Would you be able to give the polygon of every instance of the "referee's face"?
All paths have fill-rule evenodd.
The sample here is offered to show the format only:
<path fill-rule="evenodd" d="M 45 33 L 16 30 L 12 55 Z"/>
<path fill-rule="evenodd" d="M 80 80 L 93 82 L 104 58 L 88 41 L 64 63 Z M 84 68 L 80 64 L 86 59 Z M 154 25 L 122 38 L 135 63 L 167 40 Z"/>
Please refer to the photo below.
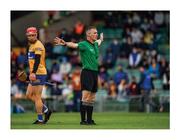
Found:
<path fill-rule="evenodd" d="M 98 37 L 98 33 L 96 29 L 91 29 L 90 32 L 90 36 L 91 40 L 96 41 Z"/>

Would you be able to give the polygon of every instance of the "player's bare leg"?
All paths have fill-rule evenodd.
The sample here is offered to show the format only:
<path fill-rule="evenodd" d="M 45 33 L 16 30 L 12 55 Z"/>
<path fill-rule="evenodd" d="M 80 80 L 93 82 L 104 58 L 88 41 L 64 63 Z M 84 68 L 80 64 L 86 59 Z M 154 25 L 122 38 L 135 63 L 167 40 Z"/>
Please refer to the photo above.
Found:
<path fill-rule="evenodd" d="M 44 123 L 47 123 L 50 118 L 50 117 L 52 113 L 53 112 L 49 109 L 48 108 L 45 104 L 44 105 L 41 97 L 43 88 L 43 86 L 39 85 L 40 86 L 36 86 L 33 93 L 34 93 L 35 98 L 35 102 L 36 110 L 39 116 L 40 115 L 44 114 L 45 115 L 44 119 Z"/>
<path fill-rule="evenodd" d="M 38 115 L 38 118 L 36 122 L 33 123 L 35 124 L 40 123 L 44 123 L 43 118 L 42 107 L 43 109 L 43 103 L 41 97 L 43 86 L 39 85 L 37 86 L 33 86 L 33 92 L 35 99 L 34 97 L 35 108 L 36 106 L 36 111 Z"/>
<path fill-rule="evenodd" d="M 27 88 L 26 94 L 26 98 L 34 102 L 34 98 L 32 85 L 30 83 Z"/>
<path fill-rule="evenodd" d="M 37 113 L 43 114 L 42 113 L 42 109 L 43 105 L 41 97 L 43 86 L 39 85 L 38 86 L 34 86 L 33 88 L 33 92 L 35 97 L 35 104 Z"/>

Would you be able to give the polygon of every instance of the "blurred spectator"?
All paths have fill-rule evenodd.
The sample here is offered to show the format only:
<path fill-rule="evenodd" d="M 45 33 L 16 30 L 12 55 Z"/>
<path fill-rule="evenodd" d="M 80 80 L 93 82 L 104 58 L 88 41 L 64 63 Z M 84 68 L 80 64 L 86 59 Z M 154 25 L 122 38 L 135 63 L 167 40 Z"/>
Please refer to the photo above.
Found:
<path fill-rule="evenodd" d="M 137 29 L 139 28 L 133 27 L 131 34 L 133 44 L 141 44 L 143 36 L 143 32 L 142 34 L 141 30 Z"/>
<path fill-rule="evenodd" d="M 78 55 L 78 51 L 74 49 L 73 49 L 70 55 L 70 59 L 69 57 L 70 60 L 69 61 L 72 65 L 72 67 L 79 65 L 80 65 L 80 56 Z"/>
<path fill-rule="evenodd" d="M 11 79 L 15 79 L 16 77 L 17 69 L 17 65 L 15 60 L 11 60 Z"/>
<path fill-rule="evenodd" d="M 58 59 L 58 57 L 59 57 L 66 54 L 68 50 L 66 47 L 58 46 L 54 47 L 53 46 L 52 54 L 53 52 L 53 57 L 52 55 L 53 59 Z"/>
<path fill-rule="evenodd" d="M 121 46 L 120 47 L 120 43 L 118 39 L 115 38 L 112 40 L 112 44 L 111 42 L 108 48 L 111 48 L 113 54 L 115 58 L 113 59 L 117 59 L 118 53 Z"/>
<path fill-rule="evenodd" d="M 61 56 L 65 56 L 67 54 L 68 50 L 68 48 L 67 47 L 63 47 L 59 45 L 60 46 L 53 47 L 52 51 L 53 55 L 52 57 L 55 59 L 57 59 Z M 71 36 L 66 28 L 62 28 L 57 34 L 58 37 L 63 39 L 67 41 L 71 41 L 72 36 Z"/>
<path fill-rule="evenodd" d="M 16 104 L 16 99 L 21 99 L 25 98 L 25 95 L 23 91 L 21 91 L 23 90 L 19 88 L 17 84 L 15 79 L 14 79 L 12 80 L 11 81 L 11 98 L 12 98 L 14 102 L 12 103 Z"/>
<path fill-rule="evenodd" d="M 149 65 L 148 57 L 146 55 L 142 55 L 143 57 L 142 58 L 142 62 L 141 60 L 140 66 L 144 67 L 148 67 Z"/>
<path fill-rule="evenodd" d="M 157 24 L 156 26 L 155 21 L 151 19 L 149 22 L 149 26 L 150 26 L 149 28 L 155 35 L 158 29 Z"/>
<path fill-rule="evenodd" d="M 163 89 L 165 90 L 169 90 L 170 88 L 170 71 L 169 64 L 166 60 L 165 58 L 162 58 L 160 62 L 160 78 L 162 79 L 163 85 Z"/>
<path fill-rule="evenodd" d="M 154 102 L 153 102 L 151 97 L 150 94 L 151 96 L 151 91 L 154 89 L 153 80 L 151 76 L 151 72 L 150 74 L 148 70 L 146 67 L 141 67 L 140 69 L 141 75 L 140 79 L 140 83 L 139 83 L 141 91 L 142 98 L 141 102 L 142 100 L 142 111 L 150 112 L 152 111 L 154 106 L 155 106 Z"/>
<path fill-rule="evenodd" d="M 47 99 L 51 98 L 51 93 L 50 88 L 52 87 L 48 86 L 45 86 L 47 85 L 43 86 L 42 93 L 42 97 L 43 101 Z M 54 84 L 55 84 L 55 83 L 54 82 Z"/>
<path fill-rule="evenodd" d="M 17 57 L 16 53 L 12 50 L 11 51 L 11 59 L 12 61 L 16 61 Z"/>
<path fill-rule="evenodd" d="M 23 93 L 22 95 L 22 91 L 20 91 L 17 84 L 16 83 L 16 79 L 12 79 L 11 82 L 11 113 L 24 113 L 25 111 L 25 109 L 19 104 L 18 104 L 16 100 L 19 98 L 24 98 Z"/>
<path fill-rule="evenodd" d="M 145 31 L 144 40 L 144 48 L 147 49 L 154 49 L 156 47 L 154 43 L 154 36 L 152 32 L 151 31 L 147 31 L 146 33 Z"/>
<path fill-rule="evenodd" d="M 74 30 L 74 34 L 76 39 L 79 40 L 81 38 L 83 38 L 84 30 L 85 32 L 85 27 L 84 23 L 80 20 L 79 20 L 75 23 Z"/>
<path fill-rule="evenodd" d="M 109 93 L 108 93 L 110 97 L 110 98 L 115 99 L 116 98 L 118 93 L 116 84 L 115 84 L 113 80 L 112 79 L 109 83 L 109 90 L 108 88 Z"/>
<path fill-rule="evenodd" d="M 25 53 L 22 49 L 19 55 L 18 54 L 17 61 L 18 65 L 23 64 L 25 64 L 26 58 L 26 57 Z"/>
<path fill-rule="evenodd" d="M 149 64 L 152 63 L 152 59 L 155 59 L 155 61 L 159 62 L 161 57 L 161 55 L 157 53 L 157 51 L 153 49 L 154 50 L 146 50 L 144 56 L 145 54 L 145 58 L 146 56 Z"/>
<path fill-rule="evenodd" d="M 17 93 L 18 95 L 19 93 L 20 92 L 18 87 L 16 83 L 16 81 L 17 80 L 13 79 L 11 81 L 11 96 L 15 97 Z"/>
<path fill-rule="evenodd" d="M 101 82 L 107 82 L 109 78 L 109 75 L 106 68 L 103 66 L 101 66 L 99 72 L 99 77 Z"/>
<path fill-rule="evenodd" d="M 73 92 L 72 85 L 68 84 L 67 85 L 64 89 L 63 87 L 62 93 L 65 104 L 65 112 L 69 112 L 73 111 Z"/>
<path fill-rule="evenodd" d="M 59 35 L 58 36 L 63 39 L 67 41 L 71 41 L 72 37 L 72 36 L 66 28 L 62 28 L 60 31 Z"/>
<path fill-rule="evenodd" d="M 108 93 L 107 94 L 108 89 L 108 80 L 107 82 L 100 79 L 100 77 L 98 77 L 98 88 L 101 90 L 106 91 L 107 95 Z"/>
<path fill-rule="evenodd" d="M 19 91 L 20 95 L 19 93 L 18 96 L 24 96 L 25 95 L 26 91 L 26 89 L 27 83 L 25 82 L 20 82 L 19 79 L 18 81 L 16 77 L 15 79 L 12 80 L 16 80 L 16 83 L 18 87 L 20 92 Z M 16 76 L 17 78 L 17 74 L 21 71 L 24 70 L 24 65 L 22 64 L 20 65 L 19 66 L 19 67 L 17 71 Z M 24 95 L 23 95 L 23 94 L 24 94 Z"/>
<path fill-rule="evenodd" d="M 160 68 L 158 63 L 157 63 L 155 58 L 153 58 L 151 64 L 149 66 L 149 70 L 148 68 L 150 75 L 151 73 L 151 76 L 155 79 L 159 78 L 160 74 Z"/>
<path fill-rule="evenodd" d="M 125 30 L 123 30 L 122 37 L 125 39 L 131 36 L 131 29 L 129 27 L 125 27 Z M 125 42 L 127 42 L 126 40 Z"/>
<path fill-rule="evenodd" d="M 56 70 L 58 69 L 53 69 L 51 76 L 51 80 L 52 82 L 61 83 L 63 78 L 61 73 L 58 73 L 60 72 Z"/>
<path fill-rule="evenodd" d="M 114 66 L 116 62 L 116 56 L 113 51 L 112 48 L 108 47 L 106 51 L 106 53 L 103 59 L 103 63 L 107 68 L 111 68 L 114 67 Z"/>
<path fill-rule="evenodd" d="M 69 63 L 66 57 L 62 57 L 62 63 L 60 64 L 59 71 L 61 75 L 66 75 L 70 73 L 72 67 L 71 63 Z"/>
<path fill-rule="evenodd" d="M 136 26 L 140 24 L 141 20 L 140 16 L 137 12 L 133 12 L 132 20 L 133 22 Z"/>
<path fill-rule="evenodd" d="M 117 28 L 118 26 L 117 22 L 117 18 L 116 17 L 118 16 L 114 15 L 117 13 L 111 11 L 107 11 L 109 12 L 106 12 L 104 19 L 105 20 L 105 24 L 106 28 Z"/>
<path fill-rule="evenodd" d="M 125 13 L 124 22 L 124 26 L 127 27 L 131 28 L 133 23 L 132 18 L 132 17 L 128 12 L 126 15 Z"/>
<path fill-rule="evenodd" d="M 133 45 L 131 36 L 127 36 L 127 38 L 125 38 L 125 41 L 120 48 L 119 52 L 119 56 L 124 58 L 128 58 L 132 49 L 132 47 Z"/>
<path fill-rule="evenodd" d="M 129 56 L 129 68 L 137 68 L 139 66 L 141 59 L 141 54 L 139 53 L 137 48 L 135 47 L 133 47 L 132 51 Z"/>
<path fill-rule="evenodd" d="M 133 76 L 132 79 L 132 81 L 129 86 L 128 91 L 129 92 L 128 95 L 133 96 L 135 96 L 140 94 L 140 93 L 139 89 L 140 91 L 139 86 L 138 84 L 135 76 Z"/>
<path fill-rule="evenodd" d="M 59 64 L 56 60 L 52 60 L 52 66 L 51 70 L 53 73 L 54 69 L 55 71 L 59 71 Z"/>
<path fill-rule="evenodd" d="M 159 12 L 161 11 L 157 12 L 156 11 L 154 18 L 155 23 L 159 26 L 163 25 L 164 21 L 164 16 L 163 12 Z"/>
<path fill-rule="evenodd" d="M 25 113 L 25 111 L 24 107 L 16 102 L 13 102 L 11 106 L 11 112 L 14 113 Z"/>
<path fill-rule="evenodd" d="M 170 70 L 169 65 L 166 69 L 165 73 L 163 75 L 163 80 L 162 78 L 163 82 L 163 89 L 166 90 L 170 90 Z"/>
<path fill-rule="evenodd" d="M 72 80 L 73 94 L 74 94 L 73 99 L 73 105 L 74 105 L 73 109 L 75 112 L 79 112 L 80 110 L 80 103 L 82 95 L 81 91 L 80 76 L 81 70 L 80 72 L 80 67 L 76 66 L 78 67 L 75 67 L 74 71 L 70 76 Z"/>
<path fill-rule="evenodd" d="M 146 32 L 150 27 L 149 21 L 147 17 L 144 17 L 143 21 L 140 26 L 140 28 L 144 31 L 142 32 Z"/>
<path fill-rule="evenodd" d="M 121 65 L 118 66 L 118 70 L 115 74 L 114 77 L 114 81 L 116 85 L 119 85 L 122 79 L 123 81 L 123 78 L 126 82 L 127 84 L 129 82 L 128 75 L 127 73 L 123 71 L 123 69 Z"/>
<path fill-rule="evenodd" d="M 118 97 L 117 98 L 118 100 L 127 98 L 127 86 L 125 78 L 124 80 L 123 78 L 118 86 Z"/>

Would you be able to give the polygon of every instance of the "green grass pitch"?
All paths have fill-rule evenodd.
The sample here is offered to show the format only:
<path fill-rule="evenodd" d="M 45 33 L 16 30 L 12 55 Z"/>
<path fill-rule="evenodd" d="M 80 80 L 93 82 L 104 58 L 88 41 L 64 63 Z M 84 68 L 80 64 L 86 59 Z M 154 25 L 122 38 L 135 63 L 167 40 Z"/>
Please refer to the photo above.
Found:
<path fill-rule="evenodd" d="M 104 112 L 102 113 L 94 113 L 93 115 L 95 122 L 96 120 L 97 125 L 90 126 L 86 125 L 81 125 L 79 124 L 80 120 L 80 116 L 79 113 L 53 113 L 50 119 L 47 124 L 43 125 L 33 125 L 32 123 L 36 118 L 36 114 L 34 113 L 14 114 L 11 115 L 11 129 L 169 129 L 170 127 L 170 117 L 169 113 L 130 113 L 110 112 Z"/>

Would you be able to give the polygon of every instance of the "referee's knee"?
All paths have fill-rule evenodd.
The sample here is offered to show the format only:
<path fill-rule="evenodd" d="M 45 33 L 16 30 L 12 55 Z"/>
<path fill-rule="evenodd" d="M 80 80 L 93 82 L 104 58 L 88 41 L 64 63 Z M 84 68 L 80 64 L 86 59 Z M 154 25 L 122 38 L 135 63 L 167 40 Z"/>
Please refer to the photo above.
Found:
<path fill-rule="evenodd" d="M 95 99 L 90 97 L 85 100 L 82 100 L 82 101 L 84 105 L 93 106 L 95 102 Z"/>

